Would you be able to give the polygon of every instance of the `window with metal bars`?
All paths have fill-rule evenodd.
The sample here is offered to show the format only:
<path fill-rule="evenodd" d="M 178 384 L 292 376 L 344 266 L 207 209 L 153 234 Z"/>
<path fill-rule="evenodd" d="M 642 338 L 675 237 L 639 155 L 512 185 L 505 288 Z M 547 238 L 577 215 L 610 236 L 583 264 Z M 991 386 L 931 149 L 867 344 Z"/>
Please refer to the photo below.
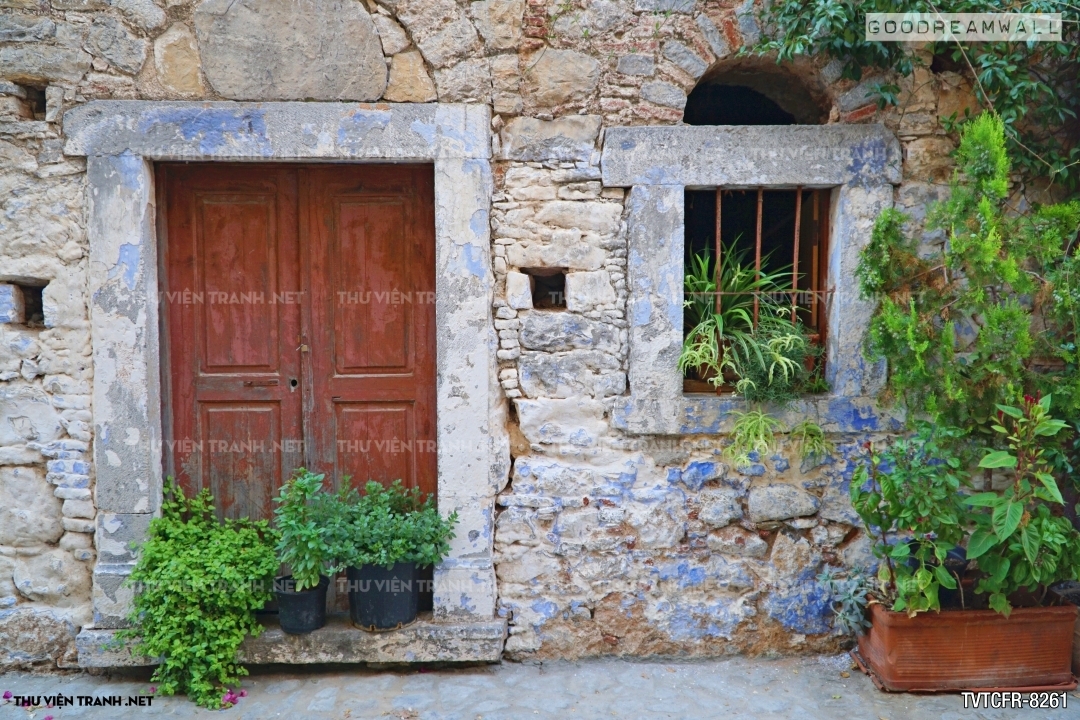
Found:
<path fill-rule="evenodd" d="M 742 302 L 756 327 L 764 304 L 789 306 L 791 321 L 803 325 L 815 345 L 824 346 L 826 309 L 829 292 L 827 284 L 827 246 L 830 191 L 826 189 L 718 189 L 687 190 L 685 194 L 685 265 L 687 274 L 695 272 L 695 264 L 707 257 L 710 275 L 716 278 L 716 261 L 735 260 L 756 278 L 773 277 L 784 292 L 768 291 L 769 298 L 759 297 L 763 291 L 748 292 L 727 287 L 721 282 L 714 292 L 705 293 L 718 312 L 727 298 L 729 303 Z M 728 382 L 717 387 L 691 368 L 684 378 L 684 392 L 732 392 L 732 387 Z M 823 358 L 813 358 L 815 373 L 821 375 Z M 688 309 L 686 332 L 692 330 L 693 320 Z"/>

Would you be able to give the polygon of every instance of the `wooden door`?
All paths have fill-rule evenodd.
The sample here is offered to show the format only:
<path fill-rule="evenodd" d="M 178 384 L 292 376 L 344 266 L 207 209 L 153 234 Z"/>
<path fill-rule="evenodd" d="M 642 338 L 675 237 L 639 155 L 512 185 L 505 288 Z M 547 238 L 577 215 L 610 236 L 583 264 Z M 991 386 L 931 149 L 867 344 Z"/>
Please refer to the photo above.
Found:
<path fill-rule="evenodd" d="M 305 356 L 305 372 L 310 365 L 312 394 L 305 396 L 305 424 L 313 428 L 306 462 L 339 481 L 348 476 L 357 487 L 372 479 L 387 484 L 399 478 L 404 484 L 433 494 L 436 490 L 435 415 L 435 284 L 433 174 L 430 167 L 387 167 L 353 166 L 312 169 L 306 172 L 304 207 L 308 241 L 304 249 L 306 270 L 310 279 L 310 354 Z"/>
<path fill-rule="evenodd" d="M 434 418 L 434 230 L 431 168 L 368 166 L 266 166 L 246 165 L 164 165 L 159 167 L 159 207 L 163 208 L 164 264 L 162 302 L 165 325 L 166 469 L 190 493 L 209 487 L 223 516 L 271 517 L 276 490 L 295 468 L 305 465 L 336 480 L 347 473 L 357 481 L 398 479 L 429 492 L 435 491 Z M 415 304 L 417 292 L 430 292 L 431 303 Z M 400 302 L 411 291 L 413 303 Z"/>

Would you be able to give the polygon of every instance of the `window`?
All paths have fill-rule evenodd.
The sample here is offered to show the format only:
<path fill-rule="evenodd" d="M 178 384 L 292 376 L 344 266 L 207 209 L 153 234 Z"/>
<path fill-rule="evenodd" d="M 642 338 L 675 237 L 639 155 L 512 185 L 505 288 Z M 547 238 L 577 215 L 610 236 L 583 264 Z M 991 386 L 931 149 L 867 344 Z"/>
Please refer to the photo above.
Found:
<path fill-rule="evenodd" d="M 827 301 L 827 254 L 829 191 L 813 189 L 778 190 L 759 188 L 751 190 L 722 188 L 709 190 L 685 190 L 684 272 L 697 282 L 698 293 L 692 290 L 693 283 L 687 283 L 684 317 L 684 338 L 698 327 L 705 312 L 738 306 L 745 309 L 752 326 L 757 328 L 764 308 L 790 307 L 790 321 L 802 325 L 814 345 L 823 347 Z M 684 370 L 684 392 L 732 392 L 731 377 L 717 388 L 706 372 L 690 367 Z M 745 282 L 751 278 L 770 281 L 748 295 Z M 810 358 L 818 375 L 823 369 L 816 358 Z M 720 257 L 721 279 L 716 280 L 716 259 Z M 701 292 L 705 277 L 713 280 L 713 285 Z M 732 284 L 731 277 L 743 278 Z"/>

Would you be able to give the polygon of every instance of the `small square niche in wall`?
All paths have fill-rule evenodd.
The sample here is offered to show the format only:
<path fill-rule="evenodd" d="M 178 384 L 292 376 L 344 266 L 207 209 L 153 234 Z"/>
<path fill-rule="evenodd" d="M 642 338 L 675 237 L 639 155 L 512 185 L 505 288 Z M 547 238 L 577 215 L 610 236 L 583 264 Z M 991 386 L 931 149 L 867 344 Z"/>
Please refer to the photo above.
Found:
<path fill-rule="evenodd" d="M 532 303 L 534 309 L 566 309 L 566 293 L 565 289 L 567 268 L 528 268 L 521 271 L 530 277 L 532 288 Z"/>
<path fill-rule="evenodd" d="M 19 325 L 31 328 L 44 328 L 43 291 L 46 283 L 26 283 L 0 282 L 0 323 Z"/>

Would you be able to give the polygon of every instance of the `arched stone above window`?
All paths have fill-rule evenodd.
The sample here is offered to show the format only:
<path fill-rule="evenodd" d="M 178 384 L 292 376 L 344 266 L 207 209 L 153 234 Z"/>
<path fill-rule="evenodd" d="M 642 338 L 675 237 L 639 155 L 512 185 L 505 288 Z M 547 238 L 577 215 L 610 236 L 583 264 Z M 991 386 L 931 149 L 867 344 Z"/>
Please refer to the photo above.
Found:
<path fill-rule="evenodd" d="M 714 67 L 704 74 L 688 97 L 684 113 L 684 122 L 689 125 L 751 125 L 811 125 L 822 124 L 827 120 L 829 104 L 823 88 L 815 87 L 813 78 L 759 59 L 740 59 L 730 63 L 723 63 Z"/>

